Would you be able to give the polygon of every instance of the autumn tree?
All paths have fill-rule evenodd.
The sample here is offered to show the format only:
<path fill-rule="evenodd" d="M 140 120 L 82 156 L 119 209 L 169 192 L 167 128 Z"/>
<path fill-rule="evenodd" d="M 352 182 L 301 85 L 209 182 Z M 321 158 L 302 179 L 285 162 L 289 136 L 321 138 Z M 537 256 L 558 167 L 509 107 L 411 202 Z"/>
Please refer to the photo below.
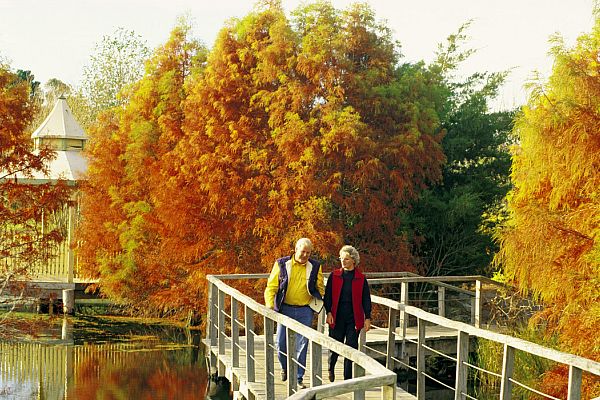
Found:
<path fill-rule="evenodd" d="M 291 251 L 295 240 L 306 235 L 317 243 L 317 255 L 330 263 L 342 244 L 351 243 L 359 248 L 366 267 L 371 270 L 412 270 L 414 266 L 405 234 L 400 231 L 399 215 L 424 187 L 440 178 L 443 155 L 439 143 L 441 139 L 432 86 L 424 79 L 412 82 L 399 62 L 397 47 L 388 28 L 376 21 L 371 9 L 361 4 L 340 12 L 324 1 L 301 7 L 289 21 L 278 2 L 271 2 L 238 21 L 231 21 L 220 33 L 207 59 L 192 63 L 184 41 L 170 41 L 149 62 L 145 77 L 133 87 L 127 106 L 101 116 L 106 119 L 92 131 L 90 187 L 84 213 L 91 216 L 84 234 L 87 259 L 108 293 L 121 299 L 172 309 L 198 309 L 203 304 L 206 273 L 265 272 L 276 257 Z"/>
<path fill-rule="evenodd" d="M 527 105 L 518 117 L 513 131 L 519 142 L 514 150 L 511 180 L 514 186 L 508 197 L 509 221 L 499 236 L 501 250 L 497 258 L 504 271 L 522 291 L 533 295 L 542 301 L 545 307 L 536 320 L 548 335 L 558 335 L 562 349 L 600 361 L 600 337 L 597 332 L 600 324 L 600 199 L 597 194 L 600 183 L 600 95 L 598 53 L 600 46 L 600 18 L 596 17 L 596 23 L 591 33 L 581 36 L 573 48 L 567 48 L 559 37 L 554 38 L 551 52 L 554 58 L 553 72 L 547 82 L 534 85 Z M 548 374 L 545 384 L 555 390 L 552 394 L 558 396 L 565 386 L 551 382 L 557 375 Z M 596 385 L 595 397 L 600 393 L 600 385 Z"/>
<path fill-rule="evenodd" d="M 439 146 L 438 125 L 425 83 L 411 86 L 403 81 L 395 45 L 387 28 L 375 21 L 372 11 L 367 6 L 355 6 L 342 13 L 323 1 L 299 9 L 290 22 L 277 4 L 257 11 L 227 26 L 220 33 L 204 70 L 190 81 L 190 93 L 185 102 L 185 137 L 169 156 L 172 166 L 165 174 L 166 191 L 163 195 L 161 218 L 168 216 L 170 259 L 175 254 L 181 255 L 179 265 L 188 273 L 182 276 L 182 286 L 193 294 L 204 287 L 204 274 L 212 272 L 265 272 L 277 256 L 291 252 L 294 240 L 302 236 L 311 237 L 317 245 L 318 256 L 330 262 L 343 243 L 352 243 L 360 249 L 366 266 L 372 270 L 410 270 L 412 261 L 405 238 L 397 233 L 399 212 L 422 188 L 439 177 L 443 156 Z"/>
<path fill-rule="evenodd" d="M 69 197 L 70 190 L 63 182 L 35 185 L 25 183 L 23 178 L 31 177 L 35 171 L 45 171 L 54 154 L 51 150 L 43 149 L 38 152 L 32 152 L 29 134 L 26 130 L 34 113 L 34 101 L 31 95 L 32 81 L 10 71 L 7 65 L 0 65 L 0 198 L 0 257 L 3 261 L 0 266 L 0 294 L 22 294 L 23 287 L 18 285 L 17 280 L 21 281 L 27 278 L 32 267 L 47 260 L 53 256 L 50 248 L 65 239 L 59 229 L 42 229 L 43 215 L 47 216 L 62 209 Z"/>
<path fill-rule="evenodd" d="M 155 213 L 155 192 L 161 190 L 164 183 L 161 177 L 163 156 L 175 146 L 182 136 L 183 113 L 180 105 L 185 96 L 184 82 L 194 66 L 201 63 L 205 52 L 198 42 L 189 39 L 189 26 L 183 22 L 174 29 L 168 42 L 157 49 L 147 62 L 145 75 L 132 89 L 124 107 L 115 107 L 101 113 L 90 131 L 91 140 L 88 149 L 90 161 L 82 209 L 84 219 L 79 234 L 83 242 L 81 251 L 87 274 L 101 279 L 103 292 L 115 299 L 132 305 L 147 299 L 148 295 L 158 291 L 157 282 L 165 282 L 173 271 L 170 264 L 158 261 L 156 255 L 161 246 L 161 238 L 158 231 L 159 227 Z"/>

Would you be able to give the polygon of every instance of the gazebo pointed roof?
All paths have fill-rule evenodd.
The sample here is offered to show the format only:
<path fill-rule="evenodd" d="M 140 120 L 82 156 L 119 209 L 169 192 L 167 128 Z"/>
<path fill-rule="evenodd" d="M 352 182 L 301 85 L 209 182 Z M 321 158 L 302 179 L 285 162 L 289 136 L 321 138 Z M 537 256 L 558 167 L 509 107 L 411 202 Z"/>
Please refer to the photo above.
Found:
<path fill-rule="evenodd" d="M 74 118 L 65 98 L 59 98 L 54 107 L 48 116 L 36 130 L 32 134 L 31 138 L 57 138 L 80 139 L 86 139 L 88 138 L 84 131 L 77 121 Z"/>
<path fill-rule="evenodd" d="M 52 160 L 48 161 L 46 173 L 39 171 L 33 171 L 29 174 L 18 172 L 9 178 L 22 180 L 32 184 L 52 182 L 61 179 L 73 183 L 84 178 L 87 170 L 87 161 L 82 152 L 84 145 L 88 138 L 85 132 L 73 116 L 65 98 L 60 97 L 48 116 L 31 136 L 34 142 L 34 153 L 38 152 L 43 145 L 55 149 L 55 156 Z"/>

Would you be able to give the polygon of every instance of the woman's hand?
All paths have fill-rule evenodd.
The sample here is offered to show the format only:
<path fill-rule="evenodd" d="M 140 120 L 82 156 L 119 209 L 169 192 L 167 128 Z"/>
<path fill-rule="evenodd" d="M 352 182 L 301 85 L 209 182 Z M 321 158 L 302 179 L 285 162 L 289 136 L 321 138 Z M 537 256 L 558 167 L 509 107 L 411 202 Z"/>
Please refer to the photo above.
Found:
<path fill-rule="evenodd" d="M 364 328 L 365 332 L 368 332 L 369 331 L 371 326 L 371 322 L 370 319 L 365 319 L 364 324 Z"/>
<path fill-rule="evenodd" d="M 334 324 L 334 320 L 333 316 L 331 312 L 329 312 L 327 313 L 326 322 L 327 324 L 332 325 Z"/>

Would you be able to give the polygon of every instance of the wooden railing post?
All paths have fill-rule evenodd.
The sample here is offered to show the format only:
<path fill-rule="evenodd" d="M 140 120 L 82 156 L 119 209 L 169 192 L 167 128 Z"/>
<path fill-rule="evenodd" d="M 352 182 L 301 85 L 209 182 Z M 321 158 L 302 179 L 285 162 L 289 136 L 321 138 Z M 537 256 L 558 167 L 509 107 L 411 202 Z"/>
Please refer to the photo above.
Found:
<path fill-rule="evenodd" d="M 217 342 L 217 336 L 216 321 L 217 315 L 215 310 L 216 306 L 216 300 L 218 296 L 218 288 L 214 284 L 209 282 L 209 287 L 208 291 L 209 297 L 208 301 L 207 338 L 211 347 L 216 346 Z M 210 365 L 214 367 L 217 363 L 217 357 L 211 349 L 209 349 Z"/>
<path fill-rule="evenodd" d="M 356 363 L 353 363 L 353 376 L 354 378 L 359 377 L 361 377 L 365 376 L 365 369 Z M 355 390 L 352 396 L 353 400 L 365 400 L 365 391 L 363 390 Z"/>
<path fill-rule="evenodd" d="M 232 297 L 231 300 L 231 364 L 233 368 L 238 368 L 240 364 L 239 363 L 239 342 L 238 305 L 238 301 Z"/>
<path fill-rule="evenodd" d="M 455 400 L 462 400 L 466 399 L 465 394 L 467 394 L 468 388 L 467 384 L 468 376 L 468 372 L 467 367 L 464 363 L 468 361 L 469 355 L 469 334 L 464 332 L 459 331 L 457 339 L 457 350 L 456 373 L 455 396 Z"/>
<path fill-rule="evenodd" d="M 288 397 L 295 393 L 297 389 L 297 365 L 294 360 L 296 352 L 296 333 L 286 326 L 286 339 L 287 343 L 286 347 L 287 351 L 287 370 L 288 374 L 287 387 L 287 395 Z"/>
<path fill-rule="evenodd" d="M 75 208 L 74 204 L 69 204 L 68 209 L 68 234 L 66 250 L 67 250 L 67 283 L 74 283 L 74 271 L 75 259 L 74 250 L 75 220 Z"/>
<path fill-rule="evenodd" d="M 445 287 L 441 286 L 438 286 L 438 315 L 445 317 Z"/>
<path fill-rule="evenodd" d="M 311 351 L 311 380 L 312 386 L 320 386 L 322 383 L 322 346 L 316 342 L 310 341 Z"/>
<path fill-rule="evenodd" d="M 366 341 L 366 333 L 364 329 L 363 329 L 359 332 L 358 345 L 358 350 L 364 353 L 365 353 Z"/>
<path fill-rule="evenodd" d="M 275 398 L 274 371 L 274 321 L 265 316 L 264 319 L 264 329 L 265 345 L 264 349 L 265 353 L 265 384 L 266 398 L 271 399 Z"/>
<path fill-rule="evenodd" d="M 581 396 L 582 376 L 582 370 L 571 365 L 570 364 L 569 368 L 568 395 L 567 400 L 580 400 Z"/>
<path fill-rule="evenodd" d="M 482 308 L 482 284 L 481 280 L 477 279 L 476 282 L 475 309 L 474 322 L 474 326 L 478 328 L 482 327 L 481 326 Z"/>
<path fill-rule="evenodd" d="M 209 283 L 209 288 L 208 311 L 208 324 L 207 335 L 211 346 L 215 346 L 217 343 L 216 320 L 217 316 L 215 311 L 216 305 L 216 300 L 218 296 L 218 290 L 215 284 Z"/>
<path fill-rule="evenodd" d="M 222 291 L 218 291 L 218 319 L 217 317 L 218 324 L 218 352 L 219 356 L 224 355 L 225 353 L 225 312 L 224 308 L 225 298 L 225 293 Z"/>
<path fill-rule="evenodd" d="M 400 358 L 404 361 L 407 358 L 406 343 L 405 339 L 406 335 L 406 331 L 408 323 L 408 316 L 404 310 L 404 308 L 402 308 L 399 313 L 399 325 L 401 329 L 401 337 L 402 341 Z M 409 298 L 408 294 L 409 286 L 409 282 L 401 282 L 401 286 L 400 303 L 404 306 L 408 305 Z"/>
<path fill-rule="evenodd" d="M 394 383 L 393 385 L 385 386 L 382 387 L 381 398 L 383 400 L 395 400 L 396 398 L 396 386 Z"/>
<path fill-rule="evenodd" d="M 254 311 L 246 305 L 245 308 L 245 323 L 246 345 L 246 376 L 249 382 L 255 382 L 255 368 L 254 345 Z"/>
<path fill-rule="evenodd" d="M 507 344 L 504 344 L 504 348 L 503 361 L 501 381 L 500 396 L 500 400 L 510 400 L 512 396 L 512 384 L 511 379 L 513 374 L 514 366 L 515 349 Z"/>
<path fill-rule="evenodd" d="M 395 347 L 395 330 L 397 325 L 398 317 L 398 310 L 389 307 L 388 330 L 387 346 L 386 355 L 386 364 L 385 364 L 388 369 L 393 370 L 394 364 L 393 357 L 395 354 L 396 345 Z"/>
<path fill-rule="evenodd" d="M 326 321 L 326 313 L 325 308 L 323 308 L 318 315 L 317 320 L 317 331 L 321 333 L 324 333 Z"/>
<path fill-rule="evenodd" d="M 424 376 L 425 368 L 425 350 L 423 346 L 425 345 L 425 321 L 419 318 L 417 320 L 418 337 L 417 346 L 417 387 L 416 396 L 418 400 L 425 400 L 425 374 Z"/>

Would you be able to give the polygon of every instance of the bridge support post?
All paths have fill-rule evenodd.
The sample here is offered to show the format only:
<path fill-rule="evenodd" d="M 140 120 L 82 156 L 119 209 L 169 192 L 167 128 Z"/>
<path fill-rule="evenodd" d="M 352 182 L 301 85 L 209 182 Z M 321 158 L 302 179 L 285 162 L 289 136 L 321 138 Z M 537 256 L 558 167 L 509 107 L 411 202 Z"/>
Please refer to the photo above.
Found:
<path fill-rule="evenodd" d="M 482 303 L 482 283 L 478 278 L 476 281 L 476 291 L 474 307 L 474 326 L 478 328 L 482 327 L 481 326 L 482 308 L 483 301 Z"/>
<path fill-rule="evenodd" d="M 425 400 L 425 374 L 424 376 L 425 368 L 425 350 L 423 346 L 425 345 L 425 321 L 419 318 L 417 321 L 418 334 L 417 349 L 417 385 L 416 396 L 418 400 Z"/>
<path fill-rule="evenodd" d="M 294 359 L 296 354 L 296 333 L 286 326 L 286 339 L 287 343 L 286 347 L 287 357 L 287 366 L 288 376 L 287 395 L 288 397 L 294 394 L 297 390 L 297 365 Z"/>
<path fill-rule="evenodd" d="M 74 314 L 75 293 L 75 289 L 63 289 L 62 292 L 63 308 L 63 312 L 66 314 L 70 314 L 70 315 Z"/>
<path fill-rule="evenodd" d="M 381 396 L 382 400 L 395 400 L 396 398 L 396 388 L 395 384 L 393 385 L 387 386 L 383 386 L 381 390 L 382 390 Z"/>
<path fill-rule="evenodd" d="M 388 369 L 393 370 L 394 366 L 394 362 L 393 358 L 395 351 L 396 347 L 395 332 L 397 324 L 398 316 L 398 310 L 389 307 L 388 312 L 389 312 L 388 329 L 387 347 L 386 356 L 386 364 L 385 364 Z"/>
<path fill-rule="evenodd" d="M 582 370 L 571 365 L 569 367 L 568 395 L 567 400 L 580 400 L 581 398 L 582 374 Z"/>
<path fill-rule="evenodd" d="M 311 352 L 311 383 L 313 387 L 322 385 L 322 346 L 319 344 L 310 340 Z"/>
<path fill-rule="evenodd" d="M 459 331 L 457 339 L 457 349 L 456 372 L 455 400 L 463 400 L 467 398 L 463 395 L 467 393 L 468 387 L 467 385 L 468 373 L 467 367 L 464 363 L 468 361 L 469 353 L 469 333 Z"/>
<path fill-rule="evenodd" d="M 500 400 L 510 400 L 512 397 L 512 383 L 510 379 L 512 378 L 514 367 L 515 349 L 507 344 L 504 344 L 504 348 L 503 361 L 501 381 L 500 396 Z"/>
<path fill-rule="evenodd" d="M 405 339 L 406 335 L 406 331 L 408 323 L 408 317 L 406 313 L 403 307 L 399 313 L 399 325 L 401 329 L 401 336 L 402 342 L 400 359 L 408 365 L 408 357 L 406 349 L 406 341 Z M 404 306 L 408 306 L 409 295 L 408 297 L 409 282 L 402 281 L 401 286 L 400 303 Z"/>
<path fill-rule="evenodd" d="M 238 301 L 232 297 L 231 300 L 231 358 L 231 364 L 233 368 L 239 368 L 239 324 L 238 317 L 239 319 L 238 305 Z"/>
<path fill-rule="evenodd" d="M 255 336 L 254 331 L 254 311 L 247 305 L 245 305 L 245 324 L 246 346 L 246 375 L 248 383 L 252 383 L 256 382 L 255 365 L 255 349 L 254 340 Z M 249 390 L 248 393 L 249 397 L 248 400 L 254 400 L 254 396 L 253 392 Z"/>
<path fill-rule="evenodd" d="M 221 357 L 225 355 L 226 351 L 225 350 L 225 311 L 224 307 L 225 301 L 225 293 L 219 289 L 218 294 L 218 312 L 217 317 L 218 329 L 218 352 L 220 361 L 218 367 L 218 371 L 220 376 L 225 376 L 226 372 L 225 369 L 226 369 Z"/>
<path fill-rule="evenodd" d="M 438 315 L 445 317 L 445 287 L 441 286 L 438 286 Z"/>
<path fill-rule="evenodd" d="M 68 257 L 67 258 L 67 273 L 68 283 L 74 283 L 74 263 L 75 265 L 74 247 L 75 243 L 74 239 L 75 221 L 75 210 L 74 201 L 69 204 L 68 213 L 68 232 L 67 253 Z"/>
<path fill-rule="evenodd" d="M 217 337 L 216 320 L 217 316 L 216 307 L 216 303 L 218 295 L 218 288 L 214 284 L 209 282 L 208 294 L 209 298 L 208 305 L 207 332 L 207 338 L 209 342 L 211 348 L 217 344 Z M 216 366 L 217 358 L 212 349 L 209 349 L 210 359 L 210 366 Z"/>
<path fill-rule="evenodd" d="M 358 377 L 362 377 L 365 376 L 365 369 L 359 365 L 355 363 L 353 365 L 353 376 L 354 378 Z M 365 390 L 355 390 L 352 395 L 352 399 L 355 400 L 365 400 Z"/>
<path fill-rule="evenodd" d="M 265 380 L 266 398 L 271 399 L 275 398 L 274 369 L 274 350 L 275 346 L 274 341 L 274 321 L 265 316 L 264 319 L 264 330 L 265 344 L 264 348 L 265 370 Z"/>
<path fill-rule="evenodd" d="M 323 308 L 319 313 L 317 317 L 317 331 L 321 333 L 324 333 L 326 320 L 326 313 L 324 307 Z"/>

